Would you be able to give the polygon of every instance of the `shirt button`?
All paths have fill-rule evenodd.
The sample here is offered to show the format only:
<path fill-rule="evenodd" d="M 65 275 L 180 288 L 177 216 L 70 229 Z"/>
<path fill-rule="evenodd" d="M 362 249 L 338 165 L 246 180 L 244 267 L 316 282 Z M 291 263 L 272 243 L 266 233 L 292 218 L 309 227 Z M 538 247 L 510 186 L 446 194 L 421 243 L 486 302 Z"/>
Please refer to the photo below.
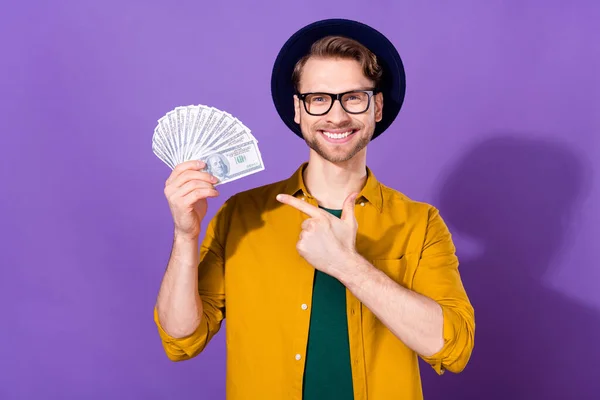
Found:
<path fill-rule="evenodd" d="M 308 308 L 307 304 L 302 304 L 301 307 L 304 311 L 305 310 Z"/>
<path fill-rule="evenodd" d="M 355 309 L 351 309 L 351 314 L 354 315 L 355 315 Z"/>
<path fill-rule="evenodd" d="M 305 201 L 305 197 L 302 197 L 301 200 L 304 201 Z"/>
<path fill-rule="evenodd" d="M 366 203 L 362 202 L 359 204 L 364 207 L 366 205 L 364 204 Z"/>
<path fill-rule="evenodd" d="M 296 354 L 295 358 L 296 360 L 300 360 L 301 359 L 301 355 L 300 354 Z"/>

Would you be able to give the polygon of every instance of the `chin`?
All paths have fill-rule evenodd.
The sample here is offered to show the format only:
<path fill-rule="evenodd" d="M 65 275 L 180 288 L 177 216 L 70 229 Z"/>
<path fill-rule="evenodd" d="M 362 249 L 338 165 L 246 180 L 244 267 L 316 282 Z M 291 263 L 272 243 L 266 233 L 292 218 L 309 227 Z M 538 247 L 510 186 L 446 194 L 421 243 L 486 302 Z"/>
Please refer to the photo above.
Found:
<path fill-rule="evenodd" d="M 310 148 L 322 158 L 332 163 L 340 163 L 348 161 L 353 158 L 364 149 L 370 140 L 370 137 L 361 136 L 357 131 L 352 132 L 335 136 L 333 138 L 327 137 L 325 132 L 317 131 L 315 135 L 307 142 Z"/>

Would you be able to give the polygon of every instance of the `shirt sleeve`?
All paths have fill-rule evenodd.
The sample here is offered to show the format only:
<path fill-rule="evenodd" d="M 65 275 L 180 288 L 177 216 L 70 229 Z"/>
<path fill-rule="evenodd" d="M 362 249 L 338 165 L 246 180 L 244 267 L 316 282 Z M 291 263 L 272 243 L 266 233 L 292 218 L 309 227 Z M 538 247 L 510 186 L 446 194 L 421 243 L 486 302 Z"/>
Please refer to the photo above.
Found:
<path fill-rule="evenodd" d="M 455 247 L 448 229 L 437 209 L 432 207 L 430 210 L 423 249 L 413 281 L 413 290 L 436 301 L 442 307 L 443 319 L 443 346 L 437 353 L 430 356 L 420 356 L 440 375 L 447 370 L 456 373 L 461 372 L 466 366 L 470 358 L 474 345 L 475 322 L 474 315 L 474 310 L 465 291 L 458 269 L 458 260 L 455 254 Z"/>
<path fill-rule="evenodd" d="M 225 258 L 225 242 L 232 208 L 233 198 L 231 198 L 219 209 L 208 225 L 200 247 L 198 271 L 198 292 L 202 301 L 203 313 L 200 323 L 196 330 L 188 336 L 177 338 L 170 336 L 163 328 L 160 323 L 156 307 L 154 309 L 154 319 L 163 347 L 168 358 L 173 361 L 181 361 L 193 358 L 203 351 L 210 341 L 217 333 L 225 316 L 225 286 L 224 282 Z"/>

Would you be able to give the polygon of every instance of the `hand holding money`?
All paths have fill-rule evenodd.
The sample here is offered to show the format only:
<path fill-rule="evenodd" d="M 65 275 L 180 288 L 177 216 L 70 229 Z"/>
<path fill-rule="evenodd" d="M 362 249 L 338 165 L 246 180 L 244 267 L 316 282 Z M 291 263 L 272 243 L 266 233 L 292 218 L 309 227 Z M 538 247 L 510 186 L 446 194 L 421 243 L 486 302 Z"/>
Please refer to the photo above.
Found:
<path fill-rule="evenodd" d="M 177 107 L 159 119 L 152 138 L 152 149 L 154 154 L 172 169 L 181 164 L 193 160 L 202 160 L 206 162 L 206 171 L 216 176 L 219 180 L 215 185 L 226 183 L 249 175 L 264 170 L 264 164 L 258 146 L 258 140 L 252 135 L 250 130 L 236 118 L 227 113 L 212 107 L 201 105 L 192 105 L 183 107 Z"/>
<path fill-rule="evenodd" d="M 278 195 L 276 199 L 282 203 L 292 206 L 310 217 L 303 222 L 301 226 L 302 230 L 296 247 L 300 255 L 315 268 L 338 279 L 346 275 L 353 264 L 352 260 L 358 256 L 355 245 L 358 226 L 354 213 L 355 201 L 358 193 L 353 193 L 347 197 L 344 203 L 341 218 L 337 218 L 328 212 L 290 195 L 284 194 Z"/>
<path fill-rule="evenodd" d="M 204 162 L 196 161 L 189 161 L 180 164 L 175 167 L 165 184 L 164 192 L 169 204 L 175 227 L 175 235 L 183 238 L 194 240 L 198 238 L 200 231 L 200 225 L 206 214 L 207 208 L 207 198 L 219 196 L 218 191 L 213 187 L 217 180 L 214 176 L 206 172 L 200 171 L 207 166 Z"/>

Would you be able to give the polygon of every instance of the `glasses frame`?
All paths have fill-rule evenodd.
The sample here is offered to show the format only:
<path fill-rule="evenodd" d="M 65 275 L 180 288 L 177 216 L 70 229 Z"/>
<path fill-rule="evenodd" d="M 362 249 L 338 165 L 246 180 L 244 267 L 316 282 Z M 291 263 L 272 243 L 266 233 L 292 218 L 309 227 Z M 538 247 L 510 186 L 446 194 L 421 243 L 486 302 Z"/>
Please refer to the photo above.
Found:
<path fill-rule="evenodd" d="M 304 105 L 304 109 L 309 115 L 316 116 L 322 116 L 327 114 L 332 109 L 334 104 L 336 100 L 338 100 L 342 108 L 346 113 L 355 115 L 362 114 L 368 111 L 370 107 L 372 97 L 380 92 L 377 88 L 373 88 L 369 89 L 365 89 L 351 90 L 346 92 L 340 93 L 315 92 L 295 93 Z M 342 96 L 350 93 L 354 93 L 357 92 L 361 92 L 367 94 L 368 98 L 367 106 L 364 111 L 358 112 L 353 112 L 346 109 L 341 101 Z M 309 111 L 305 100 L 307 96 L 311 95 L 316 94 L 329 96 L 332 100 L 329 108 L 325 112 L 316 114 Z"/>

